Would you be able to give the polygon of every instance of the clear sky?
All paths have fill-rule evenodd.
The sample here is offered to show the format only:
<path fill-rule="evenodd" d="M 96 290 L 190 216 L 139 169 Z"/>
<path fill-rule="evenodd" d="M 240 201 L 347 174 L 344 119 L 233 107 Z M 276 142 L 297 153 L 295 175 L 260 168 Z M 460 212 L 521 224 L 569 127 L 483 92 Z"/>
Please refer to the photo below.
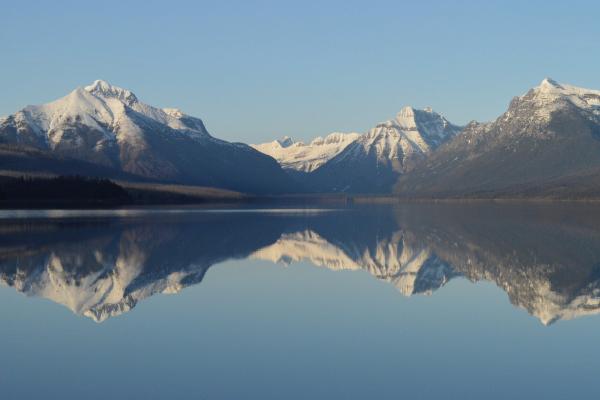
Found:
<path fill-rule="evenodd" d="M 0 0 L 0 115 L 7 115 L 27 105 L 45 103 L 100 78 L 134 91 L 142 101 L 156 106 L 181 108 L 184 112 L 202 118 L 213 135 L 230 140 L 258 142 L 285 135 L 305 139 L 335 131 L 365 131 L 376 123 L 393 117 L 403 105 L 431 106 L 455 123 L 464 123 L 472 119 L 489 120 L 503 112 L 511 98 L 538 84 L 545 77 L 590 88 L 600 88 L 600 1 L 352 1 L 148 1 L 32 1 Z"/>

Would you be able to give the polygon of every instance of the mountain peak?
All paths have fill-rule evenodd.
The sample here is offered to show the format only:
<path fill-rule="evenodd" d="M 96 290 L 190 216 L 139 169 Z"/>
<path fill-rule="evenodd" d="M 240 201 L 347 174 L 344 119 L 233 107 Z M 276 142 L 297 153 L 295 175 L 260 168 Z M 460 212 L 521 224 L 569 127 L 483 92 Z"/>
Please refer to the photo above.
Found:
<path fill-rule="evenodd" d="M 398 112 L 397 116 L 399 119 L 402 118 L 410 118 L 414 117 L 415 111 L 415 110 L 413 107 L 409 106 L 405 106 Z"/>
<path fill-rule="evenodd" d="M 571 85 L 569 84 L 562 84 L 550 78 L 545 78 L 540 84 L 540 85 L 534 88 L 534 92 L 543 93 L 551 93 L 559 95 L 563 95 L 573 97 L 587 97 L 591 96 L 596 97 L 600 95 L 600 91 Z"/>
<path fill-rule="evenodd" d="M 360 134 L 356 133 L 333 132 L 324 137 L 324 138 L 320 136 L 314 139 L 309 143 L 312 145 L 323 145 L 340 143 L 345 142 L 350 142 L 360 136 Z"/>
<path fill-rule="evenodd" d="M 538 110 L 536 114 L 536 118 L 542 117 L 544 121 L 549 119 L 552 110 L 563 105 L 573 105 L 580 109 L 588 111 L 596 115 L 600 115 L 600 91 L 596 90 L 579 87 L 568 84 L 562 84 L 550 78 L 545 78 L 540 84 L 523 95 L 518 98 L 524 100 L 531 102 Z"/>
<path fill-rule="evenodd" d="M 547 77 L 545 77 L 537 88 L 542 91 L 551 91 L 560 90 L 564 89 L 563 86 L 556 81 L 551 78 Z"/>
<path fill-rule="evenodd" d="M 293 139 L 288 136 L 285 136 L 280 139 L 276 140 L 276 141 L 281 147 L 285 148 L 290 146 L 294 144 L 295 142 Z"/>
<path fill-rule="evenodd" d="M 97 96 L 107 98 L 115 98 L 129 105 L 136 103 L 138 100 L 134 93 L 126 89 L 121 88 L 113 85 L 103 80 L 95 80 L 92 84 L 85 87 L 84 88 L 86 91 Z"/>
<path fill-rule="evenodd" d="M 395 121 L 390 121 L 392 124 L 397 123 L 401 128 L 406 129 L 411 129 L 411 130 L 416 128 L 416 123 L 415 118 L 416 110 L 410 106 L 403 107 L 397 114 Z"/>
<path fill-rule="evenodd" d="M 553 79 L 549 77 L 545 77 L 540 84 L 540 86 L 551 85 L 549 86 L 559 87 L 561 86 L 558 82 Z"/>

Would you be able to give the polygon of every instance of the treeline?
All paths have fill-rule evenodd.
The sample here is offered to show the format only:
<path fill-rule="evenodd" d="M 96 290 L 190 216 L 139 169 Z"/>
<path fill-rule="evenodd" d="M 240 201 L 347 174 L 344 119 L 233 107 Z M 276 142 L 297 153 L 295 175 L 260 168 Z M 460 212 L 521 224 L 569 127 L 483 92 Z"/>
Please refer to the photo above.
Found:
<path fill-rule="evenodd" d="M 117 205 L 131 203 L 131 197 L 125 189 L 108 179 L 81 177 L 83 176 L 60 176 L 52 178 L 33 177 L 5 178 L 0 182 L 0 203 L 13 205 L 54 204 L 86 205 L 95 204 Z"/>

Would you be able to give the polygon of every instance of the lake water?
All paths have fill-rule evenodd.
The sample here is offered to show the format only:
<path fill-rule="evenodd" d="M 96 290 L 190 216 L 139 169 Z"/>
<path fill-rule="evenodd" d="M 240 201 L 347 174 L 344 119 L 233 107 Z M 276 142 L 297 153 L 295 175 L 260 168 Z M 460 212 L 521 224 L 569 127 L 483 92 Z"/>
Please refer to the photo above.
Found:
<path fill-rule="evenodd" d="M 593 398 L 599 395 L 600 345 L 600 208 L 588 205 L 518 205 L 514 204 L 358 206 L 339 209 L 215 210 L 184 208 L 139 209 L 110 211 L 0 211 L 0 399 L 395 399 L 399 398 L 548 399 Z"/>

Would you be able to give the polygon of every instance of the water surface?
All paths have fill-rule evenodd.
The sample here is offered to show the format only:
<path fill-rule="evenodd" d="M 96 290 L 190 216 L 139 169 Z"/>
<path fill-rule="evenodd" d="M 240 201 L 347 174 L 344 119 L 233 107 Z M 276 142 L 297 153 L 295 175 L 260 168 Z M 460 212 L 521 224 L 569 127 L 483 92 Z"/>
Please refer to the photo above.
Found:
<path fill-rule="evenodd" d="M 600 327 L 600 208 L 583 205 L 415 205 L 375 206 L 334 209 L 221 210 L 166 208 L 87 212 L 83 211 L 0 212 L 0 336 L 3 352 L 0 362 L 0 388 L 3 398 L 109 399 L 114 398 L 291 398 L 572 398 L 597 395 L 596 373 L 600 358 L 596 343 Z"/>

